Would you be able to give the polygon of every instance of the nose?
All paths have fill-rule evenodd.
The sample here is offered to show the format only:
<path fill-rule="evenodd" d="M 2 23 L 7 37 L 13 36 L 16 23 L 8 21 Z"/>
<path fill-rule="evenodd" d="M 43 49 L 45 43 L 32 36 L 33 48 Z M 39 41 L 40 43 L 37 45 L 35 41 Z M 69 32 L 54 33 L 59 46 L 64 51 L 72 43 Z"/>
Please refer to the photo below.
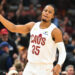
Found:
<path fill-rule="evenodd" d="M 48 11 L 47 10 L 46 15 L 48 15 Z"/>

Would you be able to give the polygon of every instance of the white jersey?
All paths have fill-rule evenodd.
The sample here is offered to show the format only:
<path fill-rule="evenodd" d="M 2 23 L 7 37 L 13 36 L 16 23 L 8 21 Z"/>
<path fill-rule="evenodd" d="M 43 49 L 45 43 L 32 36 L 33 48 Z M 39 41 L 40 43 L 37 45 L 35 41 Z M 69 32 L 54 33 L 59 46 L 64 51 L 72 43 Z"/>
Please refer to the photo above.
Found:
<path fill-rule="evenodd" d="M 55 61 L 56 53 L 56 47 L 55 43 L 52 38 L 51 34 L 52 32 L 56 27 L 52 22 L 51 24 L 48 28 L 44 29 L 40 29 L 40 23 L 42 22 L 39 22 L 35 23 L 35 24 L 32 29 L 30 33 L 30 43 L 28 51 L 28 61 L 32 63 L 53 63 Z"/>

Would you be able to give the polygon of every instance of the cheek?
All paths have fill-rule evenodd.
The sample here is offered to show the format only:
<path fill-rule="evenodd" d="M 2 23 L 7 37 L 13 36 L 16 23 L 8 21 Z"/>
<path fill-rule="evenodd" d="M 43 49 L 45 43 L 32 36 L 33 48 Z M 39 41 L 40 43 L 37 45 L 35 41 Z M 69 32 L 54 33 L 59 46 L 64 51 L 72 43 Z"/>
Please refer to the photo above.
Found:
<path fill-rule="evenodd" d="M 53 18 L 49 17 L 46 19 L 50 20 Z"/>
<path fill-rule="evenodd" d="M 49 15 L 50 17 L 48 18 L 52 19 L 53 17 L 53 15 Z"/>

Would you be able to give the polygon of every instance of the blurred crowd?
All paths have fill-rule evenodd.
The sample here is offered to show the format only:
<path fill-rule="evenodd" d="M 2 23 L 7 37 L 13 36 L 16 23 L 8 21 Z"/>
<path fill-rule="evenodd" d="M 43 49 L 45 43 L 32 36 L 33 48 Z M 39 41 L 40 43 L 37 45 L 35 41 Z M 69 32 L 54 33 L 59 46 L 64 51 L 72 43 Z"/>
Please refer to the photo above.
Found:
<path fill-rule="evenodd" d="M 55 8 L 55 16 L 53 20 L 52 21 L 57 27 L 61 29 L 63 35 L 63 39 L 64 41 L 67 54 L 66 60 L 63 65 L 62 68 L 60 75 L 75 75 L 75 3 L 74 5 L 75 1 L 75 0 L 15 0 L 17 1 L 13 0 L 0 0 L 0 14 L 4 16 L 4 17 L 12 22 L 17 25 L 20 24 L 24 24 L 28 22 L 32 21 L 36 22 L 41 20 L 41 13 L 45 5 L 50 4 L 52 4 Z M 30 34 L 28 33 L 27 35 L 23 34 L 13 33 L 9 31 L 0 23 L 0 75 L 22 75 L 22 73 L 24 69 L 27 62 L 27 52 L 29 44 Z M 57 50 L 56 61 L 54 62 L 54 66 L 57 62 L 59 54 Z"/>

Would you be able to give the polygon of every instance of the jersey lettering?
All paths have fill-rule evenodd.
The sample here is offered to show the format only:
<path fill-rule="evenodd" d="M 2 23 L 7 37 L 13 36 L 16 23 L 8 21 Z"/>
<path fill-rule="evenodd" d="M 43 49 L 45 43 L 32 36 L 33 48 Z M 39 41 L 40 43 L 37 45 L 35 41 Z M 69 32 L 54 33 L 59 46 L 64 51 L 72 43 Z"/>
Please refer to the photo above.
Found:
<path fill-rule="evenodd" d="M 46 38 L 42 37 L 42 34 L 37 35 L 33 35 L 32 33 L 31 38 L 31 43 L 40 44 L 43 46 L 45 45 Z"/>
<path fill-rule="evenodd" d="M 31 38 L 31 43 L 38 44 L 39 45 L 40 43 L 43 47 L 45 44 L 46 38 L 42 37 L 42 34 L 37 35 L 33 35 L 32 33 Z M 38 46 L 32 45 L 32 54 L 39 55 L 40 51 L 40 46 Z"/>

